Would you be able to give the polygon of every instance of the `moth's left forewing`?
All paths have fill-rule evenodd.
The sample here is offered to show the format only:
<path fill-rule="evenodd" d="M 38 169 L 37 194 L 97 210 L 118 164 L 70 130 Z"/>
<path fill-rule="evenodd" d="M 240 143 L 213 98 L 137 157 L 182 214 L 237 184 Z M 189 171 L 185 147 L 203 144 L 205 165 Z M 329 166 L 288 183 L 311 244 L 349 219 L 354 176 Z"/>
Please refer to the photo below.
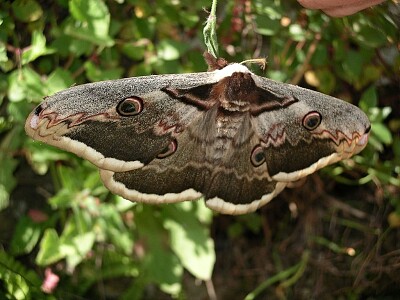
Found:
<path fill-rule="evenodd" d="M 191 122 L 197 109 L 193 107 L 188 107 L 176 99 L 172 98 L 162 89 L 169 88 L 187 89 L 206 84 L 211 84 L 216 82 L 212 72 L 186 74 L 156 75 L 86 84 L 70 88 L 46 98 L 43 103 L 30 114 L 26 122 L 25 128 L 28 135 L 35 139 L 74 153 L 90 161 L 100 168 L 119 172 L 139 168 L 151 161 L 166 147 L 173 141 L 174 135 Z M 127 99 L 129 106 L 122 108 L 126 110 L 139 109 L 140 113 L 124 116 L 117 112 L 119 105 Z"/>
<path fill-rule="evenodd" d="M 283 97 L 296 99 L 289 106 L 264 111 L 254 118 L 255 127 L 262 140 L 262 144 L 265 150 L 267 168 L 272 179 L 279 181 L 294 181 L 310 174 L 323 167 L 349 157 L 361 151 L 366 145 L 370 123 L 365 114 L 357 107 L 339 99 L 293 85 L 285 84 L 254 75 L 253 77 L 257 86 L 273 92 Z"/>

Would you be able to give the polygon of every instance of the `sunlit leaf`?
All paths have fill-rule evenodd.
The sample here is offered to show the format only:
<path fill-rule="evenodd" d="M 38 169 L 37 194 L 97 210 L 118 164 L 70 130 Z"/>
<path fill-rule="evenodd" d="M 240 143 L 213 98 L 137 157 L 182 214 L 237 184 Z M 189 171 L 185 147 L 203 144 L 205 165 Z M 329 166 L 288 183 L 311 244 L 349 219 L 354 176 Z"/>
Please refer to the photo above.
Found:
<path fill-rule="evenodd" d="M 22 54 L 21 61 L 22 65 L 28 64 L 36 59 L 41 56 L 51 54 L 55 52 L 55 50 L 54 49 L 50 49 L 46 47 L 46 39 L 42 32 L 34 31 L 32 35 L 32 43 L 30 47 L 25 51 Z"/>
<path fill-rule="evenodd" d="M 73 17 L 80 22 L 69 23 L 65 29 L 66 34 L 70 35 L 76 38 L 82 39 L 95 44 L 111 47 L 114 43 L 109 34 L 110 18 L 110 14 L 107 7 L 102 0 L 70 0 L 69 5 L 70 11 Z"/>
<path fill-rule="evenodd" d="M 388 144 L 392 143 L 392 135 L 390 131 L 384 124 L 380 123 L 373 123 L 372 126 L 372 131 L 377 138 L 382 142 L 386 144 Z"/>
<path fill-rule="evenodd" d="M 45 266 L 56 262 L 65 257 L 65 254 L 60 251 L 60 247 L 59 238 L 57 233 L 55 229 L 49 228 L 44 233 L 44 235 L 40 243 L 40 249 L 36 257 L 36 263 L 41 266 Z"/>
<path fill-rule="evenodd" d="M 187 48 L 187 46 L 183 44 L 170 40 L 164 40 L 159 43 L 159 44 L 157 48 L 157 56 L 161 59 L 169 61 L 171 60 L 175 60 L 179 58 Z"/>
<path fill-rule="evenodd" d="M 7 191 L 6 187 L 2 184 L 0 184 L 0 210 L 2 210 L 8 207 L 9 205 L 9 199 L 10 193 Z"/>
<path fill-rule="evenodd" d="M 0 42 L 0 63 L 3 63 L 8 61 L 8 59 L 5 45 L 4 44 Z"/>
<path fill-rule="evenodd" d="M 19 220 L 14 232 L 13 237 L 11 241 L 11 252 L 15 255 L 26 254 L 31 252 L 33 248 L 37 243 L 39 239 L 41 232 L 41 225 L 32 221 L 32 219 L 26 216 L 24 216 Z"/>
<path fill-rule="evenodd" d="M 289 33 L 291 36 L 293 40 L 298 41 L 303 41 L 305 38 L 305 32 L 299 24 L 291 24 L 289 27 Z"/>
<path fill-rule="evenodd" d="M 136 223 L 138 227 L 138 231 L 147 251 L 143 261 L 143 264 L 146 270 L 146 274 L 150 280 L 159 284 L 161 289 L 172 294 L 177 294 L 181 289 L 181 279 L 183 272 L 183 268 L 178 259 L 173 252 L 163 245 L 163 241 L 166 233 L 159 219 L 158 218 L 154 218 L 153 209 L 149 207 L 144 207 L 141 210 L 139 206 L 136 206 L 137 210 L 136 217 Z"/>
<path fill-rule="evenodd" d="M 35 71 L 28 67 L 27 67 L 17 70 L 11 73 L 9 77 L 9 84 L 8 97 L 10 100 L 15 102 L 24 100 L 28 100 L 32 101 L 34 100 L 38 101 L 47 94 L 45 86 L 42 78 Z"/>
<path fill-rule="evenodd" d="M 179 209 L 179 206 L 169 206 L 164 208 L 165 215 L 168 219 L 164 222 L 164 226 L 169 230 L 171 238 L 171 246 L 176 255 L 177 255 L 186 269 L 199 279 L 206 280 L 210 280 L 215 260 L 215 255 L 213 242 L 209 236 L 207 231 L 197 220 L 193 218 L 191 212 Z"/>

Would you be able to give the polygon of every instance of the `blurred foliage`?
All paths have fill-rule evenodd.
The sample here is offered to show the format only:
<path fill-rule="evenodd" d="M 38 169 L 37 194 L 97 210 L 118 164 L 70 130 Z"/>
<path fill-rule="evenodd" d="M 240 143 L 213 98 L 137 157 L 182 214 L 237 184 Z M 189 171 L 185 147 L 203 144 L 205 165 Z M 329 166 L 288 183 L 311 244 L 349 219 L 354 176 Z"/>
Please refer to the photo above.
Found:
<path fill-rule="evenodd" d="M 60 299 L 88 298 L 125 299 L 154 298 L 161 295 L 182 298 L 194 298 L 184 280 L 189 275 L 206 282 L 208 297 L 213 298 L 211 279 L 214 266 L 220 266 L 226 253 L 220 253 L 216 264 L 214 244 L 219 242 L 219 228 L 211 238 L 212 213 L 200 202 L 153 206 L 132 203 L 111 194 L 104 188 L 94 167 L 70 154 L 31 140 L 25 136 L 23 125 L 28 114 L 45 96 L 76 84 L 139 75 L 206 71 L 202 53 L 204 49 L 202 31 L 207 15 L 203 8 L 210 8 L 211 1 L 73 0 L 41 1 L 35 0 L 0 1 L 0 207 L 2 211 L 0 266 L 0 297 L 10 299 L 53 298 L 40 290 L 45 268 L 50 268 L 62 278 L 53 294 Z M 368 115 L 372 123 L 372 131 L 368 147 L 353 159 L 326 168 L 321 172 L 324 178 L 333 178 L 337 184 L 361 185 L 368 195 L 367 202 L 379 207 L 386 203 L 383 224 L 378 232 L 347 218 L 338 218 L 343 230 L 368 233 L 383 246 L 390 232 L 396 232 L 400 226 L 400 102 L 399 7 L 389 1 L 382 5 L 345 18 L 331 18 L 317 11 L 305 10 L 294 1 L 237 0 L 220 3 L 217 12 L 220 55 L 230 61 L 267 56 L 268 68 L 265 77 L 297 84 L 339 97 L 360 106 Z M 267 294 L 281 299 L 294 296 L 296 283 L 308 281 L 305 275 L 310 265 L 310 246 L 348 257 L 352 256 L 343 238 L 307 237 L 302 254 L 294 261 L 279 255 L 277 248 L 269 248 L 273 268 L 261 271 L 270 278 L 252 285 L 253 289 L 242 291 L 251 300 L 271 286 L 277 287 Z M 262 212 L 231 218 L 226 231 L 230 241 L 243 241 L 246 237 L 266 234 L 265 208 Z M 357 278 L 346 285 L 357 289 L 331 288 L 340 296 L 354 299 L 366 291 Z M 363 244 L 353 243 L 357 255 L 349 264 L 356 264 L 363 256 Z M 292 220 L 286 217 L 279 220 L 274 234 L 284 233 L 285 223 L 291 224 Z M 388 249 L 394 251 L 400 247 L 394 240 Z M 399 254 L 392 263 L 400 266 Z M 220 224 L 226 217 L 220 217 L 213 222 Z M 394 275 L 388 283 L 400 282 Z M 215 288 L 218 294 L 219 284 L 224 285 L 220 278 Z"/>

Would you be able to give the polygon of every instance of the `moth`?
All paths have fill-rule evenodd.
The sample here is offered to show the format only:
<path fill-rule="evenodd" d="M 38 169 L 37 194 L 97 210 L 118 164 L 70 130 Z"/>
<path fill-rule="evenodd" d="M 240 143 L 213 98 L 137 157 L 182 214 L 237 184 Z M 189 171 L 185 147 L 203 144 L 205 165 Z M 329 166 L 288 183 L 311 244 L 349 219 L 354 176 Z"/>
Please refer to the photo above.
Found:
<path fill-rule="evenodd" d="M 342 100 L 300 87 L 271 80 L 254 74 L 245 65 L 237 63 L 229 64 L 224 59 L 214 60 L 209 54 L 206 58 L 210 71 L 185 74 L 153 75 L 92 83 L 72 87 L 46 98 L 28 117 L 25 127 L 27 134 L 34 139 L 71 152 L 88 160 L 99 168 L 102 181 L 110 191 L 132 201 L 156 204 L 193 200 L 204 197 L 206 205 L 213 210 L 227 214 L 242 214 L 252 212 L 264 205 L 277 195 L 290 183 L 308 175 L 323 167 L 359 153 L 367 144 L 370 125 L 368 118 L 359 108 Z"/>

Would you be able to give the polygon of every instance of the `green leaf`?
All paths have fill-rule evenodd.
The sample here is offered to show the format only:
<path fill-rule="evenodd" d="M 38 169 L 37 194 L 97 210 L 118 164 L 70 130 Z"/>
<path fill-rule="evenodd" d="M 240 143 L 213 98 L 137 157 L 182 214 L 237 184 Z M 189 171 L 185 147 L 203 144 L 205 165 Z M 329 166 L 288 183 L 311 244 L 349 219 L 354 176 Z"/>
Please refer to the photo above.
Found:
<path fill-rule="evenodd" d="M 390 107 L 385 107 L 381 108 L 377 107 L 371 107 L 368 112 L 368 116 L 371 122 L 374 123 L 382 123 L 389 115 L 392 111 L 392 108 Z"/>
<path fill-rule="evenodd" d="M 363 22 L 359 22 L 352 25 L 355 33 L 355 37 L 358 41 L 367 46 L 373 48 L 381 47 L 387 43 L 387 34 L 380 28 L 378 28 L 368 23 Z"/>
<path fill-rule="evenodd" d="M 38 20 L 43 14 L 43 12 L 41 6 L 34 0 L 15 0 L 12 4 L 12 9 L 14 14 L 17 19 L 23 22 L 33 22 Z"/>
<path fill-rule="evenodd" d="M 116 200 L 115 207 L 119 212 L 123 212 L 133 207 L 138 203 L 131 201 L 127 200 L 119 196 L 115 196 L 115 202 Z"/>
<path fill-rule="evenodd" d="M 68 189 L 64 188 L 59 191 L 58 192 L 55 196 L 51 197 L 48 201 L 49 203 L 54 209 L 67 208 L 71 207 L 73 202 L 73 192 L 72 192 Z"/>
<path fill-rule="evenodd" d="M 147 45 L 143 44 L 139 44 L 139 45 L 128 43 L 126 43 L 122 45 L 122 51 L 125 55 L 134 60 L 143 60 L 146 52 Z"/>
<path fill-rule="evenodd" d="M 162 40 L 158 45 L 157 50 L 157 54 L 158 58 L 164 60 L 168 61 L 175 60 L 181 57 L 181 55 L 188 49 L 187 45 L 171 40 Z"/>
<path fill-rule="evenodd" d="M 367 112 L 369 109 L 377 106 L 378 100 L 376 89 L 374 86 L 370 86 L 362 95 L 359 104 L 360 108 L 364 111 Z"/>
<path fill-rule="evenodd" d="M 103 264 L 100 270 L 101 274 L 97 274 L 98 269 L 94 270 L 95 275 L 100 275 L 99 278 L 113 278 L 121 276 L 126 276 L 135 277 L 139 275 L 139 271 L 138 269 L 137 262 L 130 257 L 117 252 L 113 249 L 104 249 L 105 253 L 102 256 L 102 260 Z"/>
<path fill-rule="evenodd" d="M 160 74 L 180 73 L 181 71 L 180 69 L 181 65 L 179 61 L 177 60 L 166 60 L 158 59 L 153 67 L 156 72 Z"/>
<path fill-rule="evenodd" d="M 76 196 L 79 198 L 83 197 L 84 199 L 87 195 L 87 192 L 83 192 L 83 184 L 88 172 L 90 172 L 95 168 L 90 169 L 82 165 L 76 166 L 73 168 L 59 165 L 61 166 L 57 166 L 57 172 L 58 172 L 62 187 L 82 194 Z M 80 163 L 83 160 L 77 159 Z"/>
<path fill-rule="evenodd" d="M 253 5 L 255 6 L 255 10 L 259 13 L 255 17 L 254 22 L 256 26 L 256 32 L 262 35 L 268 36 L 272 36 L 278 33 L 281 28 L 280 21 L 282 17 L 282 8 L 275 2 L 258 1 L 254 1 Z"/>
<path fill-rule="evenodd" d="M 71 87 L 74 83 L 75 82 L 70 72 L 66 70 L 60 68 L 56 68 L 48 77 L 47 82 L 46 82 L 48 94 L 53 94 L 61 90 Z"/>
<path fill-rule="evenodd" d="M 46 266 L 50 264 L 54 263 L 64 258 L 65 254 L 60 251 L 60 242 L 59 238 L 55 229 L 51 228 L 45 230 L 45 232 L 40 244 L 40 249 L 37 255 L 36 259 L 36 263 L 41 266 Z"/>
<path fill-rule="evenodd" d="M 128 20 L 123 23 L 120 33 L 119 32 L 120 37 L 129 42 L 139 42 L 140 40 L 144 40 L 148 43 L 151 43 L 151 41 L 154 37 L 156 26 L 157 19 L 152 16 L 148 16 L 150 17 L 140 19 Z"/>
<path fill-rule="evenodd" d="M 268 78 L 278 81 L 285 82 L 288 78 L 286 73 L 279 70 L 268 70 L 267 75 Z"/>
<path fill-rule="evenodd" d="M 9 205 L 9 198 L 10 194 L 7 190 L 5 186 L 2 184 L 0 184 L 0 211 L 8 207 Z"/>
<path fill-rule="evenodd" d="M 353 51 L 348 51 L 348 52 L 343 62 L 343 68 L 348 78 L 352 79 L 350 80 L 355 80 L 361 76 L 362 69 L 363 65 L 363 58 L 359 52 Z"/>
<path fill-rule="evenodd" d="M 119 79 L 122 75 L 123 69 L 119 67 L 113 68 L 109 68 L 105 70 L 98 67 L 93 63 L 91 61 L 87 61 L 84 65 L 86 72 L 87 77 L 93 82 L 107 80 Z"/>
<path fill-rule="evenodd" d="M 311 60 L 311 64 L 316 67 L 326 67 L 329 61 L 328 50 L 328 46 L 325 44 L 318 44 L 314 53 Z M 334 76 L 334 73 L 333 75 L 331 71 L 331 76 Z"/>
<path fill-rule="evenodd" d="M 69 0 L 69 8 L 72 16 L 79 22 L 69 23 L 65 29 L 65 33 L 77 38 L 82 39 L 101 46 L 105 46 L 109 47 L 114 45 L 113 39 L 109 36 L 110 18 L 110 14 L 106 5 L 100 0 Z"/>
<path fill-rule="evenodd" d="M 9 132 L 4 135 L 0 141 L 0 182 L 0 210 L 1 210 L 9 206 L 9 196 L 11 192 L 14 188 L 16 184 L 16 180 L 13 175 L 18 163 L 16 159 L 13 156 L 14 151 L 20 147 L 22 138 L 22 126 L 14 126 Z"/>
<path fill-rule="evenodd" d="M 289 33 L 293 40 L 296 41 L 304 41 L 306 36 L 305 31 L 299 24 L 291 24 L 289 27 Z"/>
<path fill-rule="evenodd" d="M 89 42 L 85 40 L 79 39 L 69 36 L 65 34 L 61 34 L 60 36 L 56 38 L 52 44 L 52 46 L 57 52 L 61 56 L 68 56 L 72 54 L 75 57 L 79 57 L 83 55 L 88 55 L 92 51 L 93 45 Z M 69 27 L 73 27 L 73 19 L 71 18 L 66 21 L 65 28 Z"/>
<path fill-rule="evenodd" d="M 39 239 L 41 232 L 41 225 L 37 223 L 33 222 L 31 218 L 24 215 L 18 222 L 15 229 L 11 242 L 10 248 L 12 255 L 17 255 L 30 253 L 37 243 Z"/>
<path fill-rule="evenodd" d="M 6 52 L 6 47 L 1 41 L 0 43 L 0 63 L 4 63 L 8 61 L 7 50 Z"/>
<path fill-rule="evenodd" d="M 89 232 L 77 235 L 72 238 L 72 244 L 74 251 L 66 256 L 67 265 L 69 270 L 73 270 L 77 265 L 83 261 L 88 253 L 92 250 L 95 240 L 95 233 L 93 232 Z M 63 246 L 64 245 L 61 245 L 61 250 Z"/>
<path fill-rule="evenodd" d="M 400 162 L 400 136 L 396 136 L 394 137 L 393 146 L 393 151 L 395 155 L 397 158 L 398 162 Z M 398 163 L 399 169 L 400 167 L 400 163 Z"/>
<path fill-rule="evenodd" d="M 98 188 L 96 187 L 103 185 L 100 183 L 101 181 L 99 173 L 100 172 L 92 172 L 88 174 L 84 180 L 83 184 L 83 188 L 91 190 Z"/>
<path fill-rule="evenodd" d="M 265 16 L 261 15 L 256 15 L 254 20 L 256 25 L 256 32 L 262 35 L 268 36 L 272 36 L 278 33 L 279 30 L 281 25 L 280 26 L 280 21 L 277 19 L 271 19 Z"/>
<path fill-rule="evenodd" d="M 282 7 L 276 2 L 269 2 L 262 0 L 255 0 L 253 4 L 258 14 L 270 19 L 280 20 L 282 17 Z"/>
<path fill-rule="evenodd" d="M 55 161 L 64 161 L 70 159 L 71 155 L 62 150 L 58 149 L 53 146 L 51 146 L 29 139 L 26 144 L 26 149 L 30 154 L 28 157 L 30 161 L 32 167 L 37 174 L 43 175 L 47 172 L 51 163 Z"/>
<path fill-rule="evenodd" d="M 390 130 L 384 124 L 380 123 L 372 123 L 371 127 L 374 135 L 376 137 L 382 142 L 387 145 L 391 144 L 393 139 Z"/>
<path fill-rule="evenodd" d="M 135 218 L 138 231 L 140 237 L 146 246 L 146 255 L 143 261 L 142 267 L 145 271 L 144 275 L 150 280 L 159 284 L 160 288 L 164 291 L 171 294 L 178 294 L 181 289 L 181 285 L 180 283 L 183 273 L 183 269 L 178 259 L 170 250 L 166 248 L 163 242 L 165 238 L 165 231 L 160 221 L 156 216 L 154 207 L 138 205 L 135 207 L 136 211 Z"/>
<path fill-rule="evenodd" d="M 16 102 L 24 100 L 34 101 L 36 100 L 37 102 L 47 94 L 46 88 L 44 83 L 41 77 L 35 71 L 28 67 L 24 67 L 20 70 L 16 70 L 11 73 L 9 77 L 9 84 L 8 97 L 11 101 Z"/>
<path fill-rule="evenodd" d="M 60 237 L 58 242 L 59 248 L 59 252 L 63 255 L 66 260 L 67 264 L 67 268 L 69 271 L 73 271 L 77 265 L 81 263 L 86 257 L 89 251 L 91 251 L 95 242 L 96 237 L 95 232 L 91 231 L 92 225 L 92 221 L 86 210 L 75 210 L 73 217 L 68 220 Z"/>
<path fill-rule="evenodd" d="M 200 18 L 200 16 L 194 12 L 187 12 L 179 14 L 180 19 L 185 27 L 188 28 L 190 28 L 194 26 L 199 22 Z"/>
<path fill-rule="evenodd" d="M 55 50 L 54 49 L 50 49 L 46 47 L 46 39 L 42 32 L 36 31 L 34 31 L 32 35 L 32 43 L 30 47 L 25 51 L 23 51 L 21 58 L 21 64 L 24 65 L 29 63 L 41 56 L 51 54 L 55 52 Z"/>
<path fill-rule="evenodd" d="M 4 197 L 0 203 L 2 202 L 4 203 L 0 207 L 1 210 L 7 206 L 3 206 L 8 202 L 8 198 L 7 194 L 10 193 L 17 183 L 12 175 L 17 165 L 17 160 L 13 159 L 13 158 L 1 155 L 0 156 L 0 161 L 1 165 L 0 172 L 0 180 L 1 192 L 4 193 L 3 196 Z"/>
<path fill-rule="evenodd" d="M 0 251 L 0 280 L 2 288 L 0 292 L 0 295 L 4 295 L 3 292 L 7 295 L 7 299 L 50 299 L 45 296 L 40 290 L 41 280 L 37 274 L 32 270 L 28 270 L 26 267 L 16 260 L 10 255 L 3 251 Z"/>
<path fill-rule="evenodd" d="M 127 229 L 122 219 L 121 215 L 118 211 L 114 205 L 102 205 L 100 213 L 102 217 L 98 222 L 103 230 L 109 238 L 117 248 L 117 249 L 126 254 L 129 255 L 133 252 L 133 239 L 131 233 Z"/>
<path fill-rule="evenodd" d="M 166 219 L 164 223 L 165 228 L 170 232 L 170 238 L 171 248 L 181 261 L 183 266 L 192 274 L 196 277 L 203 280 L 209 280 L 211 277 L 215 261 L 214 245 L 207 229 L 202 225 L 198 221 L 193 215 L 193 211 L 181 210 L 178 205 L 164 207 L 164 211 Z"/>

